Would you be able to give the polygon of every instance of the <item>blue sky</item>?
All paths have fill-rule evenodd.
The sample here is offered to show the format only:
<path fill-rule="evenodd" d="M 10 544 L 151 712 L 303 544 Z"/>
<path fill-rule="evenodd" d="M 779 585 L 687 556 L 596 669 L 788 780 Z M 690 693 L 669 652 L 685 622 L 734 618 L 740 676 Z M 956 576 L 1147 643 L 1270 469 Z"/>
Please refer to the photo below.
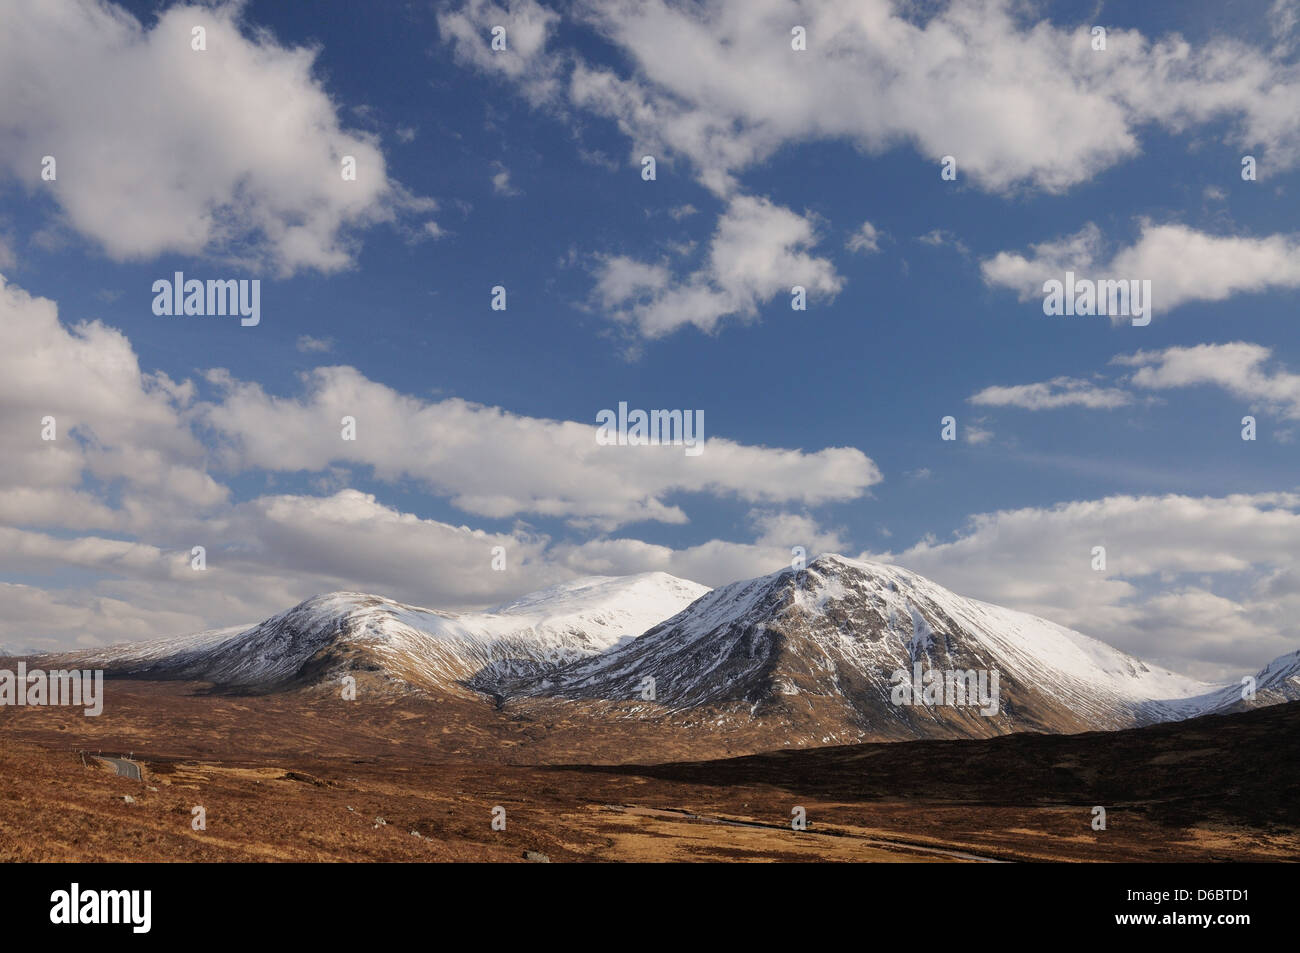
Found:
<path fill-rule="evenodd" d="M 365 588 L 424 605 L 485 605 L 579 573 L 662 569 L 712 585 L 781 568 L 795 545 L 899 561 L 962 593 L 1029 610 L 1196 675 L 1246 671 L 1296 646 L 1300 360 L 1294 321 L 1300 262 L 1296 223 L 1300 122 L 1296 3 L 1147 3 L 703 4 L 407 4 L 383 12 L 348 4 L 257 3 L 208 7 L 63 2 L 7 10 L 11 67 L 32 86 L 0 111 L 0 267 L 10 292 L 54 301 L 64 329 L 95 319 L 118 336 L 87 348 L 41 324 L 14 332 L 25 374 L 49 358 L 42 386 L 70 395 L 92 354 L 134 355 L 140 373 L 103 379 L 104 394 L 140 391 L 115 409 L 91 390 L 64 411 L 77 463 L 13 465 L 6 484 L 8 645 L 91 643 L 250 621 L 325 588 Z M 594 426 L 596 412 L 619 403 L 704 411 L 709 477 L 678 451 L 628 447 L 610 472 L 571 451 L 572 434 L 511 447 L 500 416 Z M 1041 283 L 1069 268 L 1098 277 L 1153 279 L 1156 299 L 1151 325 L 1043 315 Z M 262 323 L 153 315 L 151 284 L 178 271 L 189 277 L 261 279 Z M 6 399 L 14 456 L 30 452 L 42 399 L 31 387 Z M 360 182 L 305 185 L 354 145 L 362 154 Z M 108 117 L 91 123 L 72 101 L 85 83 L 103 84 Z M 331 444 L 351 400 L 358 406 L 359 445 Z M 488 571 L 486 550 L 497 541 L 519 557 L 504 574 Z M 211 568 L 199 583 L 187 566 L 191 544 L 206 544 Z M 40 182 L 39 158 L 58 146 L 58 180 Z M 791 51 L 789 24 L 807 24 L 808 50 Z M 187 49 L 191 25 L 206 24 L 208 49 Z M 789 287 L 811 288 L 807 311 L 791 310 Z M 306 251 L 277 230 L 306 223 Z M 509 50 L 490 50 L 491 26 L 505 25 Z M 1108 570 L 1091 569 L 1091 546 L 1107 546 Z M 958 441 L 939 439 L 944 415 L 958 419 Z M 492 286 L 507 287 L 508 310 L 489 308 Z M 1092 25 L 1107 27 L 1107 50 L 1089 48 Z M 425 450 L 464 443 L 456 464 Z M 656 155 L 657 179 L 642 181 L 641 155 Z M 944 154 L 957 158 L 957 181 L 939 177 Z M 1245 154 L 1258 157 L 1258 180 L 1242 180 Z M 1245 414 L 1257 417 L 1257 440 L 1240 439 Z M 161 393 L 154 372 L 193 391 Z"/>

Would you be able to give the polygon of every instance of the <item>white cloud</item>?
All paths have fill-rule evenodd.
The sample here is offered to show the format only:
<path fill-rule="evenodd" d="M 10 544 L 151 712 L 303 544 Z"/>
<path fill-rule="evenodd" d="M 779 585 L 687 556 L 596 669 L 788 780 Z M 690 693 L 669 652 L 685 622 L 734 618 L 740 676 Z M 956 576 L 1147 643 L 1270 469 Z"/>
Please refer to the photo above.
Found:
<path fill-rule="evenodd" d="M 201 401 L 194 383 L 142 371 L 132 345 L 120 332 L 96 322 L 64 327 L 53 303 L 0 282 L 0 571 L 65 575 L 65 587 L 0 586 L 0 644 L 92 644 L 255 621 L 321 591 L 361 587 L 405 601 L 451 608 L 494 603 L 608 564 L 630 572 L 659 568 L 720 583 L 788 562 L 790 545 L 840 546 L 839 535 L 820 530 L 810 516 L 779 509 L 861 498 L 881 476 L 873 461 L 852 447 L 809 452 L 743 445 L 711 435 L 706 415 L 705 452 L 688 458 L 681 447 L 599 446 L 591 423 L 534 419 L 458 400 L 429 402 L 398 393 L 348 367 L 321 368 L 302 377 L 302 390 L 276 398 L 219 370 L 210 374 L 216 394 Z M 666 497 L 683 492 L 750 502 L 753 542 L 712 541 L 681 551 L 632 539 L 553 540 L 522 523 L 496 533 L 418 516 L 349 486 L 355 467 L 366 467 L 380 483 L 417 482 L 465 511 L 498 518 L 530 513 L 566 518 L 584 530 L 604 532 L 637 520 L 685 522 L 687 511 Z M 220 467 L 233 475 L 291 475 L 323 493 L 282 492 L 239 501 L 207 471 Z M 495 544 L 507 547 L 509 572 L 487 571 Z M 190 549 L 197 544 L 207 549 L 207 570 L 192 570 Z M 357 441 L 341 440 L 342 416 L 357 417 Z M 41 439 L 46 416 L 55 417 L 57 440 Z"/>
<path fill-rule="evenodd" d="M 1144 497 L 1121 496 L 981 514 L 971 518 L 963 531 L 950 541 L 927 540 L 887 557 L 960 593 L 1037 614 L 1103 640 L 1132 653 L 1206 678 L 1254 670 L 1278 655 L 1298 648 L 1293 620 L 1300 607 L 1300 594 L 1278 585 L 1279 574 L 1295 574 L 1300 567 L 1300 494 L 1253 494 L 1214 498 L 1173 495 Z M 1092 548 L 1099 545 L 1106 547 L 1107 571 L 1092 571 Z"/>
<path fill-rule="evenodd" d="M 224 391 L 221 401 L 203 406 L 204 421 L 225 438 L 224 461 L 234 469 L 258 468 L 273 471 L 321 471 L 337 463 L 371 466 L 379 480 L 415 479 L 465 512 L 498 518 L 530 513 L 608 529 L 635 521 L 686 522 L 686 512 L 664 498 L 676 492 L 703 492 L 758 503 L 798 503 L 806 505 L 857 498 L 882 478 L 875 464 L 856 448 L 829 448 L 814 452 L 746 446 L 710 434 L 706 413 L 705 450 L 698 456 L 686 456 L 681 446 L 599 446 L 595 439 L 595 407 L 591 423 L 536 419 L 456 399 L 428 403 L 396 392 L 348 367 L 327 367 L 304 376 L 302 397 L 278 397 L 266 394 L 259 385 L 236 381 L 219 372 L 210 376 Z M 357 440 L 341 440 L 339 421 L 346 415 L 357 419 Z"/>
<path fill-rule="evenodd" d="M 679 550 L 635 539 L 600 537 L 585 541 L 555 541 L 521 527 L 505 533 L 492 533 L 418 517 L 383 504 L 372 495 L 349 489 L 321 497 L 287 494 L 254 498 L 185 528 L 186 538 L 207 547 L 207 570 L 192 570 L 189 551 L 97 537 L 68 538 L 0 526 L 0 570 L 30 572 L 75 569 L 96 576 L 94 585 L 55 589 L 0 584 L 0 643 L 49 648 L 156 637 L 258 621 L 318 592 L 346 589 L 374 592 L 412 604 L 451 609 L 483 608 L 578 575 L 631 573 L 658 570 L 716 585 L 769 572 L 790 564 L 792 545 L 804 545 L 810 556 L 845 547 L 838 533 L 825 531 L 806 515 L 757 510 L 749 515 L 757 537 L 751 544 L 716 540 Z M 489 571 L 495 545 L 506 548 L 506 572 Z"/>
<path fill-rule="evenodd" d="M 222 510 L 206 519 L 168 525 L 164 532 L 184 542 L 167 548 L 135 541 L 90 537 L 68 537 L 0 526 L 0 569 L 30 573 L 78 570 L 77 577 L 93 576 L 93 584 L 66 589 L 0 588 L 0 640 L 23 645 L 42 639 L 66 645 L 73 636 L 82 644 L 167 635 L 253 621 L 282 610 L 317 592 L 359 588 L 413 603 L 448 608 L 490 604 L 570 577 L 574 574 L 546 551 L 547 539 L 524 532 L 491 533 L 417 517 L 380 504 L 373 495 L 345 489 L 329 496 L 315 497 L 288 494 L 258 498 Z M 11 605 L 59 605 L 48 618 L 23 619 L 7 611 Z M 490 572 L 493 546 L 506 547 L 509 572 Z M 198 572 L 191 567 L 190 544 L 205 546 L 207 569 Z M 74 609 L 86 618 L 69 628 Z"/>
<path fill-rule="evenodd" d="M 1078 406 L 1093 409 L 1112 409 L 1132 403 L 1131 396 L 1119 388 L 1100 386 L 1090 381 L 1065 377 L 1058 377 L 1049 381 L 1007 386 L 998 385 L 987 387 L 968 398 L 969 402 L 980 406 L 1017 407 L 1032 410 L 1054 409 L 1069 406 Z"/>
<path fill-rule="evenodd" d="M 918 237 L 917 240 L 923 244 L 936 248 L 951 247 L 963 255 L 969 254 L 969 248 L 962 240 L 949 230 L 937 228 Z"/>
<path fill-rule="evenodd" d="M 851 236 L 845 246 L 851 251 L 866 254 L 872 254 L 879 251 L 879 241 L 882 236 L 879 231 L 871 222 L 867 221 Z"/>
<path fill-rule="evenodd" d="M 598 32 L 622 54 L 617 69 L 557 43 L 557 19 L 531 0 L 500 6 L 472 0 L 439 20 L 461 60 L 510 79 L 528 100 L 565 116 L 578 109 L 610 119 L 627 139 L 631 156 L 685 157 L 703 184 L 725 199 L 742 193 L 741 175 L 790 144 L 844 139 L 873 154 L 908 145 L 930 161 L 955 156 L 960 180 L 1000 194 L 1027 187 L 1060 193 L 1141 152 L 1140 132 L 1154 124 L 1179 135 L 1208 125 L 1234 145 L 1263 156 L 1262 175 L 1293 167 L 1300 158 L 1300 69 L 1272 53 L 1223 36 L 1194 48 L 1176 34 L 1153 40 L 1136 31 L 1111 29 L 1104 53 L 1091 49 L 1090 23 L 1059 24 L 1037 19 L 1017 0 L 974 0 L 946 5 L 923 20 L 891 0 L 709 0 L 696 4 L 641 0 L 575 5 L 565 15 Z M 1135 268 L 1157 281 L 1157 307 L 1275 285 L 1294 286 L 1294 245 L 1285 239 L 1209 241 L 1192 250 L 1212 267 L 1207 271 L 1179 265 L 1177 256 L 1196 236 L 1177 226 L 1149 229 L 1145 244 L 1115 257 L 1115 267 Z M 630 302 L 614 298 L 614 310 L 652 338 L 687 323 L 709 330 L 737 304 L 705 274 Z M 1027 271 L 1041 288 L 1039 263 L 1004 254 L 986 267 L 986 280 L 1023 289 Z M 526 40 L 511 56 L 491 54 L 486 37 L 489 24 L 511 18 L 526 26 Z M 1275 35 L 1291 34 L 1289 2 L 1272 10 Z M 806 28 L 809 46 L 803 53 L 790 49 L 789 30 L 795 21 Z M 926 238 L 967 250 L 938 230 Z M 871 248 L 865 236 L 854 250 Z"/>
<path fill-rule="evenodd" d="M 1031 244 L 1029 256 L 1004 251 L 981 262 L 982 275 L 987 284 L 1010 288 L 1018 292 L 1021 301 L 1043 295 L 1042 284 L 1052 278 L 1060 279 L 1067 270 L 1073 270 L 1080 277 L 1093 277 L 1094 266 L 1100 257 L 1103 238 L 1100 230 L 1094 223 L 1088 223 L 1076 233 L 1053 240 Z"/>
<path fill-rule="evenodd" d="M 1106 259 L 1101 232 L 1092 222 L 1073 235 L 1031 246 L 1029 256 L 1004 251 L 980 263 L 985 283 L 1017 290 L 1022 301 L 1042 297 L 1045 280 L 1063 280 L 1066 271 L 1073 271 L 1078 279 L 1151 280 L 1154 314 L 1159 315 L 1190 301 L 1222 301 L 1235 294 L 1300 288 L 1300 237 L 1283 235 L 1254 238 L 1246 236 L 1213 236 L 1179 224 L 1157 225 L 1144 220 L 1138 240 L 1133 245 L 1118 249 Z"/>
<path fill-rule="evenodd" d="M 511 80 L 529 101 L 565 116 L 578 109 L 611 119 L 627 140 L 631 156 L 686 157 L 702 184 L 733 203 L 723 220 L 734 213 L 742 174 L 789 144 L 844 139 L 873 154 L 906 144 L 931 161 L 956 156 L 960 179 L 997 193 L 1031 187 L 1059 193 L 1142 151 L 1138 132 L 1152 123 L 1178 133 L 1213 122 L 1224 124 L 1229 140 L 1267 156 L 1266 173 L 1291 166 L 1300 158 L 1300 115 L 1289 105 L 1300 99 L 1298 70 L 1238 41 L 1219 37 L 1195 50 L 1177 35 L 1153 41 L 1134 31 L 1110 30 L 1106 52 L 1091 49 L 1090 23 L 1064 25 L 1032 20 L 1016 0 L 975 0 L 947 5 L 922 21 L 890 0 L 805 0 L 713 0 L 696 4 L 641 0 L 575 5 L 566 15 L 601 34 L 622 55 L 616 69 L 557 42 L 557 17 L 530 0 L 500 5 L 474 0 L 440 16 L 444 34 L 461 61 Z M 726 314 L 752 315 L 754 305 L 719 287 L 706 270 L 665 291 L 652 290 L 630 301 L 608 295 L 599 280 L 596 292 L 619 317 L 632 320 L 644 336 L 657 337 L 687 323 L 711 331 Z M 487 38 L 491 24 L 522 24 L 526 38 L 510 55 L 492 53 Z M 806 26 L 809 48 L 802 53 L 789 48 L 790 26 Z M 1158 294 L 1162 307 L 1174 307 L 1180 281 L 1170 281 Z M 937 231 L 926 237 L 968 253 L 964 245 Z M 1221 284 L 1235 285 L 1230 261 L 1220 268 Z M 868 252 L 874 239 L 863 234 L 851 247 Z M 1147 268 L 1156 263 L 1140 259 L 1118 263 Z M 1159 278 L 1197 278 L 1163 271 Z M 626 263 L 615 255 L 611 269 Z"/>
<path fill-rule="evenodd" d="M 490 604 L 580 573 L 664 570 L 714 585 L 788 566 L 793 545 L 815 553 L 846 548 L 845 538 L 799 510 L 820 502 L 860 498 L 880 474 L 856 449 L 776 450 L 711 439 L 703 456 L 689 459 L 677 449 L 596 447 L 592 425 L 527 418 L 457 400 L 427 402 L 394 392 L 349 368 L 321 368 L 306 377 L 303 391 L 279 398 L 217 373 L 218 399 L 197 400 L 194 386 L 143 372 L 127 339 L 99 323 L 63 328 L 51 302 L 0 286 L 0 441 L 0 570 L 67 574 L 66 588 L 0 585 L 0 643 L 50 646 L 149 637 L 258 620 L 321 590 L 362 587 L 412 603 L 449 607 Z M 1124 497 L 981 514 L 950 542 L 928 540 L 887 556 L 960 592 L 1037 613 L 1175 667 L 1206 676 L 1251 668 L 1293 647 L 1300 598 L 1300 495 L 1280 493 L 1213 497 Z M 491 532 L 419 516 L 347 486 L 320 496 L 286 491 L 238 502 L 208 474 L 210 452 L 194 436 L 201 425 L 225 434 L 224 461 L 234 473 L 335 473 L 335 466 L 370 466 L 381 481 L 421 480 L 465 510 L 494 516 L 536 511 L 611 526 L 636 518 L 686 519 L 686 512 L 660 498 L 678 490 L 751 501 L 751 541 L 710 540 L 681 550 L 632 538 L 552 539 L 523 524 Z M 1238 344 L 1232 351 L 1138 355 L 1121 363 L 1136 368 L 1134 386 L 1180 386 L 1204 380 L 1207 365 L 1235 368 L 1219 385 L 1240 386 L 1280 403 L 1294 397 L 1294 383 L 1265 368 L 1268 351 Z M 47 411 L 61 419 L 59 441 L 40 441 L 40 418 Z M 494 544 L 508 548 L 509 572 L 485 572 Z M 337 423 L 344 412 L 357 416 L 358 441 L 342 442 Z M 206 546 L 209 568 L 200 574 L 189 567 L 191 545 Z M 1107 546 L 1108 572 L 1090 570 L 1094 545 Z"/>
<path fill-rule="evenodd" d="M 818 243 L 814 221 L 762 198 L 738 195 L 731 199 L 710 242 L 706 265 L 678 281 L 665 266 L 640 262 L 624 256 L 605 257 L 597 268 L 595 294 L 599 304 L 614 318 L 634 327 L 647 338 L 660 337 L 689 324 L 711 333 L 723 317 L 734 316 L 752 320 L 761 305 L 801 284 L 810 297 L 835 295 L 844 283 L 829 260 L 814 256 L 807 251 Z"/>
<path fill-rule="evenodd" d="M 561 544 L 554 547 L 553 554 L 572 571 L 582 573 L 619 574 L 653 570 L 663 571 L 712 586 L 716 586 L 773 572 L 791 565 L 794 546 L 803 546 L 809 562 L 822 552 L 842 552 L 847 545 L 838 531 L 825 529 L 805 514 L 755 509 L 748 516 L 758 534 L 753 543 L 739 543 L 714 539 L 698 545 L 678 549 L 631 539 L 599 539 L 576 544 Z"/>
<path fill-rule="evenodd" d="M 507 0 L 503 4 L 487 0 L 469 0 L 455 9 L 444 9 L 437 15 L 439 30 L 459 60 L 486 72 L 499 74 L 518 83 L 530 100 L 539 103 L 552 99 L 559 89 L 559 62 L 557 57 L 547 54 L 544 48 L 560 17 L 533 0 Z M 506 49 L 492 50 L 493 29 L 504 26 Z"/>
<path fill-rule="evenodd" d="M 647 298 L 652 299 L 668 288 L 672 280 L 672 273 L 666 265 L 641 262 L 625 256 L 610 256 L 600 260 L 597 270 L 597 279 L 594 292 L 601 303 L 608 308 L 617 308 L 632 300 Z"/>
<path fill-rule="evenodd" d="M 689 158 L 702 182 L 723 196 L 736 190 L 738 176 L 787 144 L 841 138 L 873 153 L 907 144 L 931 161 L 953 154 L 961 177 L 995 192 L 1027 185 L 1051 191 L 1067 189 L 1140 152 L 1141 127 L 1154 122 L 1175 133 L 1223 120 L 1228 141 L 1266 153 L 1269 168 L 1287 168 L 1299 158 L 1300 120 L 1292 106 L 1300 94 L 1296 68 L 1260 49 L 1220 36 L 1195 49 L 1176 34 L 1154 41 L 1135 31 L 1111 29 L 1105 53 L 1091 50 L 1090 22 L 1060 25 L 1037 19 L 1015 0 L 974 0 L 946 5 L 923 21 L 892 0 L 805 0 L 716 0 L 695 4 L 629 0 L 577 5 L 570 16 L 597 30 L 627 58 L 626 73 L 588 62 L 574 50 L 555 48 L 551 27 L 531 1 L 512 5 L 520 18 L 533 25 L 526 48 L 513 60 L 490 57 L 485 38 L 493 6 L 474 0 L 457 13 L 453 41 L 457 54 L 483 68 L 510 76 L 532 102 L 566 103 L 614 120 L 636 153 L 675 153 Z M 791 23 L 807 27 L 808 50 L 796 53 L 789 43 Z"/>
<path fill-rule="evenodd" d="M 1254 402 L 1289 419 L 1300 420 L 1300 375 L 1279 368 L 1271 370 L 1265 366 L 1272 358 L 1272 349 L 1243 341 L 1223 344 L 1205 344 L 1188 347 L 1173 347 L 1158 351 L 1140 351 L 1135 354 L 1116 357 L 1111 363 L 1137 368 L 1130 379 L 1133 386 L 1151 389 L 1167 389 L 1203 385 L 1218 386 L 1238 398 Z"/>
<path fill-rule="evenodd" d="M 498 162 L 493 165 L 495 170 L 491 180 L 494 192 L 499 195 L 509 197 L 517 196 L 523 193 L 512 185 L 510 179 L 510 171 L 502 164 Z"/>
<path fill-rule="evenodd" d="M 1073 406 L 1103 411 L 1135 404 L 1134 390 L 1166 390 L 1202 386 L 1218 387 L 1234 397 L 1288 420 L 1300 420 L 1300 376 L 1275 363 L 1272 350 L 1262 345 L 1239 341 L 1230 343 L 1181 346 L 1117 355 L 1109 361 L 1112 366 L 1134 369 L 1129 373 L 1119 375 L 1110 383 L 1059 376 L 1048 381 L 1014 385 L 993 385 L 967 398 L 970 403 L 990 407 L 1016 407 L 1037 411 Z M 1276 433 L 1283 443 L 1289 439 L 1287 430 Z"/>
<path fill-rule="evenodd" d="M 331 351 L 334 345 L 333 338 L 319 338 L 304 334 L 298 337 L 296 343 L 297 350 L 303 353 L 323 353 Z"/>
<path fill-rule="evenodd" d="M 204 448 L 184 421 L 194 395 L 193 386 L 142 371 L 130 343 L 121 333 L 98 322 L 81 323 L 68 330 L 59 322 L 54 302 L 32 296 L 0 278 L 0 404 L 6 411 L 0 418 L 0 510 L 20 523 L 40 522 L 76 528 L 121 528 L 173 509 L 190 511 L 219 504 L 227 499 L 227 490 L 206 473 Z M 122 490 L 121 506 L 111 512 L 80 489 L 87 476 Z M 53 418 L 55 440 L 42 440 L 47 416 Z"/>
<path fill-rule="evenodd" d="M 204 624 L 201 616 L 182 610 L 151 610 L 86 590 L 48 590 L 28 585 L 0 582 L 0 632 L 4 633 L 5 645 L 21 652 L 40 652 L 146 639 L 201 630 Z"/>
<path fill-rule="evenodd" d="M 1300 0 L 1274 0 L 1268 14 L 1271 33 L 1275 42 L 1274 55 L 1280 57 L 1288 55 L 1294 50 L 1297 35 L 1300 31 Z"/>
<path fill-rule="evenodd" d="M 167 253 L 214 256 L 289 273 L 305 268 L 331 272 L 351 264 L 353 229 L 396 218 L 400 211 L 429 212 L 433 203 L 413 198 L 388 177 L 384 158 L 373 137 L 342 129 L 334 103 L 313 74 L 314 50 L 280 46 L 266 31 L 241 31 L 239 4 L 169 7 L 149 29 L 120 8 L 97 0 L 18 0 L 0 5 L 0 88 L 23 93 L 0 97 L 0 171 L 56 202 L 66 223 L 117 260 L 145 260 Z M 343 181 L 340 164 L 346 154 L 356 158 L 357 180 Z M 56 157 L 57 180 L 41 181 L 42 156 Z M 206 29 L 206 51 L 191 49 L 191 29 Z"/>

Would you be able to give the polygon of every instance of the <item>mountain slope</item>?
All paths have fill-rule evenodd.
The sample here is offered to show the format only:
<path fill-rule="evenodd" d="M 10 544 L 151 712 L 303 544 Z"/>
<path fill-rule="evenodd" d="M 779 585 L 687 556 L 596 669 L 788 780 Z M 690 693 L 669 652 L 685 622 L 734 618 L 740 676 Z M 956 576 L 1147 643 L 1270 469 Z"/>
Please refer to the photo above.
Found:
<path fill-rule="evenodd" d="M 1149 664 L 1077 632 L 1026 614 L 955 595 L 923 577 L 895 566 L 824 555 L 803 570 L 789 570 L 719 588 L 625 647 L 525 681 L 512 689 L 525 700 L 553 697 L 606 703 L 633 717 L 692 717 L 721 726 L 782 725 L 793 743 L 821 743 L 866 738 L 985 737 L 1017 730 L 1064 731 L 1123 728 L 1169 719 L 1202 707 L 1217 688 Z M 897 705 L 895 671 L 913 674 L 918 663 L 923 671 L 985 671 L 990 692 L 993 671 L 999 675 L 997 713 L 984 715 L 978 706 L 946 704 Z M 646 697 L 647 676 L 654 679 L 654 701 Z"/>
<path fill-rule="evenodd" d="M 705 587 L 662 572 L 623 577 L 591 577 L 555 586 L 485 612 L 460 614 L 413 607 L 370 594 L 339 592 L 314 597 L 251 628 L 221 629 L 161 642 L 115 646 L 76 656 L 79 664 L 100 666 L 121 675 L 208 681 L 227 688 L 264 691 L 324 681 L 350 673 L 383 683 L 404 682 L 419 688 L 494 691 L 498 682 L 536 673 L 609 649 L 673 614 L 709 590 Z"/>
<path fill-rule="evenodd" d="M 1258 674 L 1256 698 L 1243 702 L 1241 684 L 1213 685 L 1183 677 L 1044 619 L 963 597 L 900 567 L 825 555 L 801 571 L 788 570 L 712 590 L 662 573 L 583 579 L 535 593 L 485 612 L 458 614 L 409 606 L 371 595 L 342 592 L 318 596 L 250 628 L 221 629 L 155 643 L 117 646 L 60 660 L 142 678 L 195 680 L 250 693 L 330 683 L 349 673 L 368 690 L 421 690 L 492 696 L 514 716 L 580 730 L 635 718 L 651 737 L 671 727 L 675 739 L 709 739 L 749 750 L 870 740 L 991 736 L 1020 731 L 1070 732 L 1119 729 L 1300 698 L 1300 652 L 1280 657 Z M 939 683 L 908 698 L 912 680 L 938 673 Z"/>
<path fill-rule="evenodd" d="M 1235 712 L 1300 700 L 1300 651 L 1282 655 L 1268 664 L 1254 676 L 1254 698 L 1247 698 L 1242 682 L 1232 682 L 1210 693 L 1175 702 L 1168 702 L 1164 705 L 1171 713 L 1171 719 L 1191 717 L 1204 714 Z"/>

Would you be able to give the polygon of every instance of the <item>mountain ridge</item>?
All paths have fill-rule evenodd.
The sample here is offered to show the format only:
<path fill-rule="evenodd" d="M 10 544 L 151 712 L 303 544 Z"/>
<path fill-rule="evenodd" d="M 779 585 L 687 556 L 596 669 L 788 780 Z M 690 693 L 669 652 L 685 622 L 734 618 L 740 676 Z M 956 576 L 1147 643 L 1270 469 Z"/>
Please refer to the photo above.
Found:
<path fill-rule="evenodd" d="M 704 586 L 663 573 L 646 573 L 620 577 L 594 576 L 559 584 L 483 612 L 459 613 L 413 606 L 371 594 L 343 591 L 319 594 L 253 626 L 218 629 L 151 643 L 129 643 L 64 656 L 126 676 L 187 679 L 211 682 L 225 689 L 263 691 L 305 686 L 349 674 L 367 678 L 373 686 L 392 688 L 403 682 L 416 689 L 491 693 L 496 680 L 530 674 L 608 649 L 631 637 L 708 591 Z"/>
<path fill-rule="evenodd" d="M 519 698 L 592 702 L 627 717 L 676 719 L 684 712 L 709 712 L 729 725 L 762 718 L 785 725 L 801 743 L 845 743 L 869 738 L 982 737 L 1022 730 L 1065 732 L 1132 727 L 1214 711 L 1240 701 L 1235 686 L 1201 682 L 1151 664 L 1083 634 L 1032 615 L 956 595 L 920 575 L 897 566 L 827 554 L 800 569 L 791 568 L 718 588 L 625 646 L 522 681 L 511 687 Z M 918 667 L 925 672 L 998 674 L 1000 699 L 992 716 L 971 706 L 898 704 L 899 672 L 911 677 Z M 1277 692 L 1277 701 L 1300 686 L 1298 679 Z M 1284 672 L 1270 678 L 1270 691 L 1286 680 Z"/>
<path fill-rule="evenodd" d="M 480 612 L 459 613 L 411 606 L 378 596 L 344 591 L 317 595 L 254 626 L 217 629 L 153 643 L 137 643 L 62 656 L 127 677 L 210 682 L 217 691 L 253 693 L 326 686 L 352 674 L 366 690 L 448 692 L 492 701 L 528 717 L 574 717 L 555 706 L 579 707 L 581 717 L 635 718 L 694 730 L 758 732 L 779 746 L 941 737 L 988 737 L 1018 731 L 1070 732 L 1119 729 L 1300 699 L 1300 651 L 1279 657 L 1259 671 L 1254 699 L 1237 682 L 1208 684 L 1153 665 L 1079 632 L 1025 613 L 961 596 L 901 566 L 825 554 L 810 563 L 712 589 L 663 573 L 585 577 L 530 593 Z M 945 677 L 935 698 L 921 681 Z"/>

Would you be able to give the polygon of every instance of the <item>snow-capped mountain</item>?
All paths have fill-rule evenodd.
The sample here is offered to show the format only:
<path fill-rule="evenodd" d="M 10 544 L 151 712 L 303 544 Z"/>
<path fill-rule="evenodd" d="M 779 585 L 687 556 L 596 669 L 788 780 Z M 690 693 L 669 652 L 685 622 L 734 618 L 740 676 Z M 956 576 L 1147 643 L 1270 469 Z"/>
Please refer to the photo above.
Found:
<path fill-rule="evenodd" d="M 1248 686 L 1240 682 L 1233 682 L 1205 695 L 1197 696 L 1178 703 L 1165 703 L 1171 713 L 1170 720 L 1203 714 L 1232 712 L 1300 700 L 1300 651 L 1282 655 L 1268 664 L 1253 677 L 1253 684 Z"/>
<path fill-rule="evenodd" d="M 528 680 L 513 688 L 524 697 L 599 701 L 634 717 L 707 718 L 717 725 L 782 724 L 794 743 L 847 742 L 864 738 L 981 737 L 1021 730 L 1068 731 L 1124 728 L 1203 713 L 1228 700 L 1227 689 L 1185 677 L 1144 662 L 1085 635 L 1031 615 L 962 597 L 902 568 L 827 555 L 798 571 L 792 569 L 718 588 L 628 645 Z M 898 686 L 916 681 L 924 672 L 984 672 L 990 698 L 994 671 L 998 676 L 996 706 L 975 704 L 940 685 L 928 703 L 899 704 L 911 698 Z M 1279 671 L 1270 676 L 1268 692 L 1281 682 L 1291 686 Z M 653 678 L 653 701 L 649 697 L 647 678 Z"/>
<path fill-rule="evenodd" d="M 1068 732 L 1129 727 L 1300 699 L 1300 652 L 1280 657 L 1256 675 L 1256 698 L 1244 701 L 1241 683 L 1207 684 L 1152 665 L 1080 633 L 1031 615 L 956 595 L 926 578 L 896 566 L 826 555 L 800 570 L 791 569 L 713 589 L 662 573 L 584 579 L 545 589 L 485 612 L 457 613 L 408 606 L 377 596 L 345 592 L 316 596 L 255 626 L 221 629 L 158 642 L 124 645 L 62 658 L 123 675 L 211 682 L 224 688 L 258 692 L 329 683 L 348 673 L 373 688 L 486 694 L 535 718 L 629 718 L 733 735 L 755 748 L 935 737 L 985 737 L 1016 731 Z"/>
<path fill-rule="evenodd" d="M 634 637 L 708 592 L 707 587 L 660 572 L 621 577 L 589 577 L 549 588 L 484 612 L 459 614 L 410 606 L 377 596 L 342 591 L 316 596 L 255 626 L 221 629 L 156 642 L 119 645 L 75 656 L 80 665 L 97 665 L 122 675 L 207 681 L 227 688 L 267 690 L 328 680 L 342 674 L 372 675 L 382 681 L 398 680 L 419 688 L 495 690 L 498 682 L 536 673 L 604 651 Z"/>

